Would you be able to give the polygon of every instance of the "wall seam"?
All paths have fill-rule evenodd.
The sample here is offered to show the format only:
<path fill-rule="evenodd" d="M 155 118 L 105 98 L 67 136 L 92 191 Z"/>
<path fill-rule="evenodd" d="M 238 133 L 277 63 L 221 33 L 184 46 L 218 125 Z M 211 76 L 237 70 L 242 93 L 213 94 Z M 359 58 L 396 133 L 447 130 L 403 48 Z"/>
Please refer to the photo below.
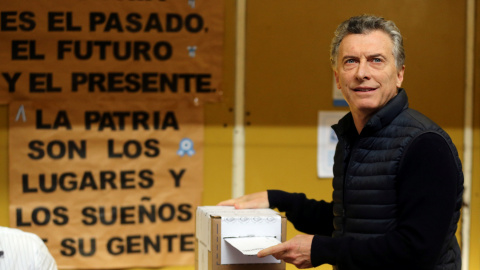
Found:
<path fill-rule="evenodd" d="M 475 23 L 475 0 L 466 0 L 466 45 L 465 88 L 465 100 L 464 123 L 464 151 L 463 160 L 464 182 L 464 187 L 462 215 L 462 227 L 461 231 L 462 241 L 462 270 L 469 270 L 470 236 L 470 229 L 471 215 L 470 211 L 471 199 L 472 173 L 473 134 L 473 103 L 474 95 L 473 91 L 474 73 L 474 57 Z"/>
<path fill-rule="evenodd" d="M 236 198 L 244 195 L 245 191 L 245 128 L 244 124 L 245 110 L 245 51 L 246 5 L 246 0 L 237 0 L 236 5 L 236 28 L 235 69 L 235 103 L 234 118 L 233 141 L 232 176 L 232 198 Z"/>

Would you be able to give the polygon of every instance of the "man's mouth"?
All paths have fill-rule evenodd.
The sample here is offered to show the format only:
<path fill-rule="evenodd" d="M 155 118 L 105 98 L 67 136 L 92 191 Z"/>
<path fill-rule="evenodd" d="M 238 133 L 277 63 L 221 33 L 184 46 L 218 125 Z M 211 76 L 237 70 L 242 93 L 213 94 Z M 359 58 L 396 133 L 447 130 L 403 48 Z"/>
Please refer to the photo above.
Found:
<path fill-rule="evenodd" d="M 353 89 L 355 92 L 367 92 L 376 90 L 376 88 L 357 88 Z"/>

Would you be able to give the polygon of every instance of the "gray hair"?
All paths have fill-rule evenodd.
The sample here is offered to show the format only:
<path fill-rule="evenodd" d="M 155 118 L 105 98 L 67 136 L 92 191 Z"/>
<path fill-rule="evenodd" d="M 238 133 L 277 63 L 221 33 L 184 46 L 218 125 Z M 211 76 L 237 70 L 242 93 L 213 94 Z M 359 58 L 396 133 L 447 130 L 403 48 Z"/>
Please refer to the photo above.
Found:
<path fill-rule="evenodd" d="M 338 26 L 335 32 L 335 36 L 332 40 L 330 50 L 330 60 L 333 68 L 335 69 L 337 65 L 338 50 L 341 42 L 346 35 L 353 34 L 367 34 L 372 31 L 376 30 L 380 30 L 389 35 L 393 43 L 393 47 L 392 52 L 394 56 L 397 69 L 398 71 L 403 67 L 405 60 L 405 53 L 403 45 L 403 39 L 399 29 L 397 27 L 393 21 L 388 21 L 381 17 L 370 15 L 362 15 L 353 17 L 345 21 Z"/>

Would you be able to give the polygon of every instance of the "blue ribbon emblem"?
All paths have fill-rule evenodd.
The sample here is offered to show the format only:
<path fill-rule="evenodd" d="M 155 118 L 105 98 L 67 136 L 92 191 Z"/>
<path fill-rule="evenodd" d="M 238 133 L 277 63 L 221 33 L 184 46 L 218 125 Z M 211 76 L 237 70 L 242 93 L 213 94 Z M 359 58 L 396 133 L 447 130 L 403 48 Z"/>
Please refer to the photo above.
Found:
<path fill-rule="evenodd" d="M 176 153 L 180 156 L 184 156 L 186 153 L 188 156 L 192 156 L 196 153 L 195 152 L 193 148 L 194 144 L 192 140 L 188 138 L 185 138 L 181 140 L 179 145 L 179 149 Z"/>

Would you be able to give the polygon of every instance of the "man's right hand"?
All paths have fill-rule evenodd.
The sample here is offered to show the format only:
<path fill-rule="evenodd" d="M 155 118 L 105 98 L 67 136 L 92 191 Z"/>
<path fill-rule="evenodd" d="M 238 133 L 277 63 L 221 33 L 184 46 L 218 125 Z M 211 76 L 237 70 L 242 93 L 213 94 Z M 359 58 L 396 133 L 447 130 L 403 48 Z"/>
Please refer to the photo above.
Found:
<path fill-rule="evenodd" d="M 263 192 L 259 192 L 246 195 L 236 198 L 223 201 L 217 204 L 219 206 L 233 206 L 237 209 L 242 209 L 265 208 L 269 208 L 268 194 L 267 191 L 261 191 Z"/>

